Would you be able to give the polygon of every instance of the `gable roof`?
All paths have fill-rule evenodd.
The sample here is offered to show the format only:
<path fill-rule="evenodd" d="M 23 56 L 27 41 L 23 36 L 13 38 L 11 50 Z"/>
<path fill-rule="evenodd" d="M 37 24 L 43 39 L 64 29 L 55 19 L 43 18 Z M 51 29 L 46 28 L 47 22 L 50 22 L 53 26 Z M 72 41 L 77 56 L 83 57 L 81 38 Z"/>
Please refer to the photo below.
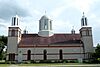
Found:
<path fill-rule="evenodd" d="M 49 37 L 42 37 L 37 35 L 39 34 L 22 34 L 21 40 L 19 44 L 19 46 L 23 46 L 26 45 L 24 46 L 33 45 L 49 45 L 56 44 L 54 45 L 59 44 L 78 44 L 76 43 L 81 44 L 81 41 L 80 34 L 54 34 L 53 36 Z"/>

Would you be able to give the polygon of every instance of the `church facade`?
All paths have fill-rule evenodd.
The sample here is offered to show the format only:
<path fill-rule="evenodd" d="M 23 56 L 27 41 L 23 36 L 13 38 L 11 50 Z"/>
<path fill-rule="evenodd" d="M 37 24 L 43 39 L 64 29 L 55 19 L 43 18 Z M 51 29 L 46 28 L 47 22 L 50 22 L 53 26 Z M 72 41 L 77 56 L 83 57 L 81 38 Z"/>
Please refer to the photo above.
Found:
<path fill-rule="evenodd" d="M 79 29 L 79 32 L 81 33 L 75 33 L 75 31 L 73 28 L 70 34 L 64 33 L 66 34 L 60 34 L 62 33 L 57 34 L 53 33 L 52 30 L 52 20 L 47 17 L 46 15 L 42 16 L 40 20 L 39 21 L 39 30 L 38 34 L 31 34 L 27 33 L 26 29 L 22 35 L 21 30 L 19 26 L 18 25 L 19 21 L 19 17 L 17 15 L 14 17 L 12 17 L 12 24 L 8 29 L 8 35 L 7 52 L 7 58 L 5 58 L 9 61 L 13 61 L 22 62 L 32 60 L 80 60 L 87 59 L 91 58 L 90 53 L 93 52 L 93 46 L 92 31 L 92 27 L 89 27 L 87 24 L 87 19 L 83 14 L 81 21 L 81 29 Z"/>

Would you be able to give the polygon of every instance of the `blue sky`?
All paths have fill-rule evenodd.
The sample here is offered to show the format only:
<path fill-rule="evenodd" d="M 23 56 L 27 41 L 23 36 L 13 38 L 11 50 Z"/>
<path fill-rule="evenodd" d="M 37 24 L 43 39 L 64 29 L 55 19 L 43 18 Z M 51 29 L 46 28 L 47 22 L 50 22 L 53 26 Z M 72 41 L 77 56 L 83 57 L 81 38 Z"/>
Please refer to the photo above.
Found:
<path fill-rule="evenodd" d="M 7 33 L 8 28 L 11 24 L 11 20 L 12 16 L 15 16 L 17 11 L 18 16 L 20 17 L 20 21 L 19 26 L 21 27 L 22 31 L 22 33 L 25 28 L 27 29 L 29 33 L 37 33 L 38 31 L 39 24 L 38 23 L 40 22 L 38 22 L 42 15 L 43 16 L 45 13 L 46 10 L 46 15 L 51 19 L 53 20 L 53 32 L 56 33 L 70 33 L 70 32 L 74 25 L 74 28 L 77 34 L 78 32 L 79 34 L 79 30 L 81 27 L 81 21 L 82 13 L 85 12 L 85 16 L 87 17 L 88 21 L 88 25 L 94 28 L 92 28 L 93 30 L 93 35 L 94 45 L 95 47 L 97 43 L 100 43 L 100 34 L 99 36 L 100 32 L 99 30 L 100 28 L 100 7 L 99 9 L 100 4 L 100 0 L 0 0 L 0 35 L 4 35 L 7 36 L 8 32 Z"/>

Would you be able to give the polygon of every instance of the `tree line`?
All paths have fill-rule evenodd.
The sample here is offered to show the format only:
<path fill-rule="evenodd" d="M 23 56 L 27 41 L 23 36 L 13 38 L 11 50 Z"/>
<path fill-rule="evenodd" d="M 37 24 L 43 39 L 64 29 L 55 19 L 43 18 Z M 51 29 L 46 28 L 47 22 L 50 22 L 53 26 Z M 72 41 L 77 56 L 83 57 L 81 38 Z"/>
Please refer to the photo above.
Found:
<path fill-rule="evenodd" d="M 0 36 L 0 60 L 2 60 L 6 59 L 6 51 L 5 47 L 7 46 L 7 37 L 5 36 Z M 5 50 L 4 51 L 4 49 L 5 49 Z"/>

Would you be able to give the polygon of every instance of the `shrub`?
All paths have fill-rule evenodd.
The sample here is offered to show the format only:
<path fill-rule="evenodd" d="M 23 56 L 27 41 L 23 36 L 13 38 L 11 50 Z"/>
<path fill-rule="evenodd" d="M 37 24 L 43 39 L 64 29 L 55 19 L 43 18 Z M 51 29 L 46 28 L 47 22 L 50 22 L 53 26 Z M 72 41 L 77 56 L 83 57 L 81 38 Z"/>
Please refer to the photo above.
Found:
<path fill-rule="evenodd" d="M 100 60 L 96 59 L 92 59 L 94 60 L 89 61 L 89 63 L 100 63 Z"/>
<path fill-rule="evenodd" d="M 68 63 L 68 60 L 62 60 L 62 63 Z"/>
<path fill-rule="evenodd" d="M 5 64 L 16 64 L 18 62 L 14 61 L 5 61 Z"/>
<path fill-rule="evenodd" d="M 30 62 L 32 63 L 36 63 L 35 60 L 31 60 Z"/>
<path fill-rule="evenodd" d="M 5 64 L 5 60 L 0 60 L 0 64 Z"/>
<path fill-rule="evenodd" d="M 62 63 L 62 60 L 55 60 L 55 63 Z"/>
<path fill-rule="evenodd" d="M 22 64 L 30 64 L 32 62 L 30 61 L 26 61 L 22 62 Z"/>
<path fill-rule="evenodd" d="M 78 60 L 69 60 L 71 61 L 67 61 L 70 63 L 78 63 Z"/>
<path fill-rule="evenodd" d="M 52 60 L 40 60 L 39 64 L 40 63 L 52 63 Z"/>
<path fill-rule="evenodd" d="M 45 63 L 52 63 L 52 60 L 45 60 Z"/>
<path fill-rule="evenodd" d="M 5 62 L 0 62 L 0 64 L 5 64 Z"/>

